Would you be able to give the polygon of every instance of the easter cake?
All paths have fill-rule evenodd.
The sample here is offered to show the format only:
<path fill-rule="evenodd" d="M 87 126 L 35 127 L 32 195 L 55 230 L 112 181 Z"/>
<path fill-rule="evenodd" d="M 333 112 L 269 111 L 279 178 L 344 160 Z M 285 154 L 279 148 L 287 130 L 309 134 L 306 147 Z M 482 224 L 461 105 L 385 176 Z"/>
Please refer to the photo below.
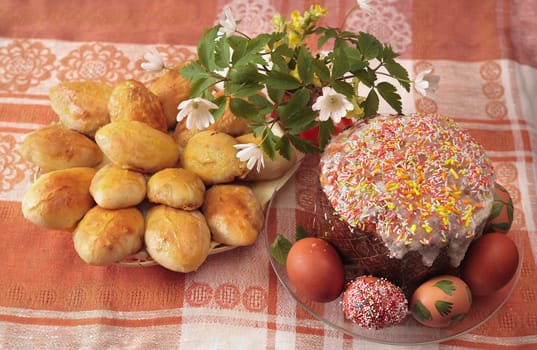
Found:
<path fill-rule="evenodd" d="M 490 160 L 482 147 L 450 118 L 435 114 L 377 115 L 360 121 L 330 141 L 320 159 L 320 181 L 318 219 L 315 224 L 317 235 L 330 241 L 340 252 L 348 271 L 355 275 L 368 274 L 385 278 L 401 287 L 409 297 L 419 284 L 433 276 L 445 273 L 456 273 L 471 242 L 482 234 L 494 200 L 495 174 Z"/>

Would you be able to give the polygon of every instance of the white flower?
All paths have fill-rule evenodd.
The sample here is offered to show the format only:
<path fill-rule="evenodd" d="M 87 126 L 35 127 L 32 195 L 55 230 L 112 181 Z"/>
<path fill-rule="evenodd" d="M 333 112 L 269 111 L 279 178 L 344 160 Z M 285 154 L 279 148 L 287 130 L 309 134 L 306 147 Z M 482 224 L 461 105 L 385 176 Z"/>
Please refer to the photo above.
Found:
<path fill-rule="evenodd" d="M 316 101 L 312 106 L 312 109 L 320 111 L 319 114 L 318 120 L 323 121 L 330 119 L 332 119 L 335 124 L 339 123 L 343 117 L 348 113 L 346 112 L 354 109 L 353 105 L 344 95 L 337 92 L 332 88 L 328 87 L 323 87 L 322 92 L 322 96 L 319 96 Z"/>
<path fill-rule="evenodd" d="M 432 68 L 427 68 L 419 73 L 414 81 L 414 87 L 422 96 L 427 97 L 433 97 L 433 92 L 437 89 L 440 77 L 435 75 L 431 75 Z"/>
<path fill-rule="evenodd" d="M 198 97 L 181 102 L 178 106 L 179 112 L 177 116 L 177 120 L 178 122 L 182 121 L 187 116 L 186 125 L 187 129 L 191 129 L 195 128 L 199 130 L 207 129 L 207 127 L 215 122 L 213 115 L 210 113 L 209 109 L 215 109 L 219 107 L 210 101 Z"/>
<path fill-rule="evenodd" d="M 376 13 L 375 12 L 375 10 L 371 7 L 370 2 L 370 0 L 357 0 L 357 3 L 360 8 L 367 13 L 372 14 Z"/>
<path fill-rule="evenodd" d="M 157 48 L 151 48 L 149 52 L 145 53 L 143 57 L 146 61 L 141 63 L 141 67 L 146 71 L 150 71 L 159 72 L 165 67 L 163 58 L 161 54 L 155 49 Z"/>
<path fill-rule="evenodd" d="M 221 35 L 226 34 L 228 37 L 235 33 L 237 25 L 230 8 L 226 7 L 224 10 L 224 18 L 219 22 L 222 26 L 219 31 L 220 36 Z"/>
<path fill-rule="evenodd" d="M 240 161 L 247 162 L 247 168 L 251 170 L 257 163 L 256 169 L 258 173 L 264 165 L 264 155 L 262 150 L 257 144 L 251 143 L 245 144 L 237 144 L 233 146 L 240 151 L 235 155 Z"/>

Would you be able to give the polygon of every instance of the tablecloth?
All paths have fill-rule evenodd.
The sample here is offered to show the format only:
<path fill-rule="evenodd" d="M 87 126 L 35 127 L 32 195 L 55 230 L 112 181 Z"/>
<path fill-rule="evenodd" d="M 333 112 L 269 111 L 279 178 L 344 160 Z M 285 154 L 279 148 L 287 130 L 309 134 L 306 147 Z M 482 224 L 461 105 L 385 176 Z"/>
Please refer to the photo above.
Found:
<path fill-rule="evenodd" d="M 198 271 L 184 275 L 157 266 L 132 268 L 117 266 L 97 267 L 84 264 L 74 251 L 70 233 L 39 228 L 23 219 L 20 205 L 22 195 L 31 183 L 35 169 L 18 153 L 18 145 L 27 133 L 58 119 L 48 102 L 48 90 L 61 81 L 94 80 L 115 84 L 127 79 L 149 79 L 140 66 L 143 54 L 153 47 L 163 54 L 168 64 L 179 63 L 194 56 L 196 43 L 204 29 L 216 23 L 229 6 L 242 31 L 252 35 L 272 29 L 270 20 L 277 12 L 287 17 L 294 8 L 301 11 L 318 2 L 328 9 L 325 25 L 338 26 L 355 1 L 255 0 L 139 1 L 117 0 L 74 1 L 60 0 L 4 0 L 0 4 L 0 348 L 11 349 L 335 349 L 392 348 L 349 336 L 328 327 L 304 311 L 282 288 L 272 270 L 263 237 L 252 246 L 209 257 Z M 400 60 L 412 77 L 429 66 L 441 80 L 434 97 L 423 97 L 414 91 L 403 94 L 404 112 L 437 112 L 453 117 L 486 148 L 496 168 L 498 182 L 505 186 L 514 200 L 515 216 L 512 230 L 524 238 L 523 262 L 519 282 L 511 298 L 494 317 L 468 334 L 437 344 L 422 345 L 428 349 L 537 349 L 537 291 L 535 287 L 537 236 L 535 221 L 537 217 L 537 5 L 532 0 L 453 0 L 447 1 L 371 0 L 374 15 L 358 10 L 347 19 L 347 30 L 371 32 L 401 53 Z"/>

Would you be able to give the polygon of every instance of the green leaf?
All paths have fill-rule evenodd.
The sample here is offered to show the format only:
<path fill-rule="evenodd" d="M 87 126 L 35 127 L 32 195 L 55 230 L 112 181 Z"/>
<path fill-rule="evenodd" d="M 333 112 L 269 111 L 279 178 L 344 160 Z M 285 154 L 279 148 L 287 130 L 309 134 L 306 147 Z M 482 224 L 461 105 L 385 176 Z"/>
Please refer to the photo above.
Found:
<path fill-rule="evenodd" d="M 247 64 L 249 65 L 235 66 L 230 70 L 229 74 L 232 81 L 241 83 L 244 82 L 257 82 L 262 81 L 265 77 L 265 75 L 261 74 L 257 68 L 254 64 Z"/>
<path fill-rule="evenodd" d="M 201 65 L 198 61 L 192 61 L 186 65 L 181 68 L 181 76 L 184 78 L 192 81 L 207 77 L 209 76 L 207 72 Z"/>
<path fill-rule="evenodd" d="M 441 280 L 435 283 L 433 286 L 442 290 L 443 292 L 444 293 L 450 296 L 452 295 L 452 294 L 456 289 L 456 287 L 454 283 L 450 280 L 446 280 L 448 279 L 444 280 Z"/>
<path fill-rule="evenodd" d="M 440 315 L 445 316 L 451 313 L 453 305 L 453 304 L 454 303 L 441 300 L 437 300 L 436 302 L 435 300 L 435 307 L 437 311 L 438 311 Z"/>
<path fill-rule="evenodd" d="M 293 244 L 286 238 L 282 234 L 278 234 L 273 242 L 269 248 L 271 256 L 280 264 L 285 266 L 288 254 Z"/>
<path fill-rule="evenodd" d="M 212 77 L 208 77 L 204 79 L 199 79 L 192 82 L 191 85 L 191 89 L 189 94 L 190 98 L 197 97 L 204 95 L 204 93 L 207 93 L 208 89 L 213 85 L 219 81 L 219 79 Z"/>
<path fill-rule="evenodd" d="M 318 113 L 314 111 L 310 108 L 303 108 L 294 113 L 291 118 L 287 119 L 283 124 L 283 128 L 291 134 L 296 135 L 309 129 L 315 126 L 316 123 L 315 118 L 317 117 Z"/>
<path fill-rule="evenodd" d="M 332 71 L 332 80 L 335 80 L 343 76 L 347 72 L 349 71 L 349 64 L 347 56 L 345 50 L 346 42 L 342 40 L 336 40 L 336 44 L 334 50 L 334 57 Z"/>
<path fill-rule="evenodd" d="M 270 35 L 266 34 L 261 34 L 248 41 L 246 47 L 242 48 L 241 45 L 241 57 L 234 57 L 233 61 L 235 66 L 239 66 L 245 64 L 266 64 L 265 60 L 262 57 L 259 53 L 267 44 L 270 39 Z"/>
<path fill-rule="evenodd" d="M 360 32 L 358 36 L 358 47 L 365 59 L 370 60 L 379 57 L 382 50 L 382 45 L 378 39 L 374 36 L 368 33 Z"/>
<path fill-rule="evenodd" d="M 268 109 L 270 113 L 271 110 L 272 112 L 273 107 L 274 107 L 272 103 L 265 97 L 261 94 L 256 94 L 254 95 L 253 95 L 248 98 L 249 102 L 250 102 L 256 105 L 260 110 L 263 109 Z"/>
<path fill-rule="evenodd" d="M 229 93 L 227 94 L 237 97 L 248 97 L 258 93 L 258 92 L 264 88 L 262 83 L 266 75 L 260 74 L 256 66 L 252 64 L 231 68 L 230 75 L 230 80 L 228 86 Z"/>
<path fill-rule="evenodd" d="M 377 85 L 377 90 L 382 97 L 397 113 L 402 114 L 402 105 L 401 98 L 396 89 L 393 85 L 387 82 L 382 82 Z"/>
<path fill-rule="evenodd" d="M 285 90 L 279 89 L 267 88 L 267 92 L 270 99 L 276 103 L 280 103 L 281 102 L 285 92 Z"/>
<path fill-rule="evenodd" d="M 231 112 L 237 116 L 242 117 L 248 119 L 255 117 L 259 113 L 255 105 L 243 99 L 239 98 L 230 98 L 230 108 Z"/>
<path fill-rule="evenodd" d="M 251 52 L 258 53 L 267 46 L 272 37 L 270 34 L 263 33 L 258 35 L 252 39 L 248 42 L 247 51 L 247 52 Z"/>
<path fill-rule="evenodd" d="M 401 85 L 407 92 L 410 91 L 410 86 L 408 72 L 403 66 L 396 62 L 386 62 L 385 61 L 384 66 L 389 73 L 398 80 L 398 81 Z"/>
<path fill-rule="evenodd" d="M 225 37 L 221 37 L 216 43 L 215 52 L 215 62 L 216 66 L 220 68 L 224 68 L 228 67 L 230 60 L 230 48 L 227 40 Z"/>
<path fill-rule="evenodd" d="M 275 145 L 277 141 L 277 139 L 272 130 L 264 125 L 262 127 L 262 132 L 260 133 L 255 133 L 253 134 L 257 136 L 261 134 L 262 143 L 261 144 L 261 148 L 262 146 L 264 152 L 268 155 L 270 159 L 274 159 L 275 151 Z"/>
<path fill-rule="evenodd" d="M 321 36 L 318 38 L 318 43 L 317 48 L 321 48 L 327 41 L 333 38 L 337 37 L 337 32 L 335 29 L 331 28 L 319 28 L 316 30 L 316 34 Z"/>
<path fill-rule="evenodd" d="M 231 82 L 229 85 L 229 89 L 230 95 L 237 97 L 243 98 L 244 97 L 249 97 L 256 94 L 261 90 L 263 89 L 263 85 L 259 83 L 239 83 Z"/>
<path fill-rule="evenodd" d="M 276 43 L 280 44 L 278 45 L 279 47 L 281 43 L 279 43 L 280 40 L 284 38 L 287 34 L 283 32 L 276 32 L 278 33 L 272 32 L 274 33 L 270 34 L 270 39 L 267 44 L 270 50 L 273 50 Z"/>
<path fill-rule="evenodd" d="M 275 147 L 278 151 L 280 155 L 282 155 L 285 159 L 290 160 L 292 151 L 289 139 L 286 137 L 280 137 L 276 143 Z"/>
<path fill-rule="evenodd" d="M 320 152 L 319 148 L 315 146 L 310 142 L 299 137 L 294 135 L 289 135 L 290 140 L 297 150 L 304 153 L 318 153 Z"/>
<path fill-rule="evenodd" d="M 301 88 L 294 93 L 286 104 L 281 112 L 279 110 L 279 115 L 281 120 L 285 123 L 291 119 L 296 114 L 300 111 L 306 106 L 310 99 L 310 94 L 309 90 L 305 88 Z"/>
<path fill-rule="evenodd" d="M 295 78 L 289 74 L 277 71 L 269 72 L 267 77 L 266 84 L 268 88 L 286 90 L 292 90 L 296 89 L 301 86 L 301 83 Z"/>
<path fill-rule="evenodd" d="M 301 47 L 298 54 L 297 63 L 298 71 L 300 79 L 306 84 L 310 84 L 313 80 L 312 58 L 311 54 L 306 47 Z"/>
<path fill-rule="evenodd" d="M 212 110 L 211 112 L 215 120 L 216 121 L 220 119 L 225 111 L 226 103 L 218 103 L 215 101 L 214 101 L 218 106 L 219 107 L 215 110 Z"/>
<path fill-rule="evenodd" d="M 372 70 L 368 68 L 364 68 L 366 69 L 355 71 L 353 73 L 355 76 L 359 78 L 362 83 L 368 87 L 373 87 L 375 82 L 377 79 L 376 73 Z"/>
<path fill-rule="evenodd" d="M 352 85 L 346 82 L 342 81 L 335 81 L 332 86 L 336 92 L 340 93 L 344 95 L 349 99 L 354 95 L 354 89 Z"/>
<path fill-rule="evenodd" d="M 326 82 L 330 81 L 330 72 L 327 66 L 323 60 L 317 59 L 313 59 L 312 63 L 312 67 L 313 71 L 319 78 L 322 83 L 326 83 Z"/>
<path fill-rule="evenodd" d="M 248 40 L 245 38 L 238 36 L 232 36 L 228 38 L 228 41 L 230 46 L 233 50 L 233 52 L 231 60 L 233 65 L 235 65 L 239 60 L 245 56 L 245 54 L 248 44 Z"/>
<path fill-rule="evenodd" d="M 378 110 L 379 104 L 379 99 L 374 89 L 371 89 L 366 98 L 361 104 L 361 106 L 364 110 L 364 115 L 365 117 L 369 117 L 376 114 Z"/>
<path fill-rule="evenodd" d="M 333 122 L 330 118 L 329 120 L 320 122 L 319 135 L 319 146 L 322 151 L 325 147 L 328 143 L 331 137 L 334 132 L 334 126 Z"/>
<path fill-rule="evenodd" d="M 395 52 L 389 44 L 385 44 L 387 45 L 384 45 L 382 53 L 382 61 L 386 63 L 387 62 L 391 63 L 395 63 L 394 59 L 399 56 L 399 54 Z"/>
<path fill-rule="evenodd" d="M 415 303 L 412 311 L 414 316 L 417 319 L 422 322 L 427 320 L 431 320 L 432 319 L 432 315 L 431 313 L 419 299 L 415 301 Z"/>
<path fill-rule="evenodd" d="M 215 53 L 216 39 L 218 31 L 221 26 L 217 24 L 217 26 L 205 31 L 203 35 L 198 44 L 197 51 L 198 56 L 200 63 L 210 71 L 214 71 L 216 67 L 215 58 Z"/>
<path fill-rule="evenodd" d="M 273 63 L 275 70 L 278 70 L 282 72 L 286 72 L 289 70 L 288 63 L 293 56 L 295 52 L 286 45 L 280 45 L 272 52 L 271 56 L 271 60 Z"/>
<path fill-rule="evenodd" d="M 309 235 L 308 233 L 303 226 L 300 225 L 296 227 L 296 239 L 294 240 L 298 241 L 301 239 L 308 237 Z"/>

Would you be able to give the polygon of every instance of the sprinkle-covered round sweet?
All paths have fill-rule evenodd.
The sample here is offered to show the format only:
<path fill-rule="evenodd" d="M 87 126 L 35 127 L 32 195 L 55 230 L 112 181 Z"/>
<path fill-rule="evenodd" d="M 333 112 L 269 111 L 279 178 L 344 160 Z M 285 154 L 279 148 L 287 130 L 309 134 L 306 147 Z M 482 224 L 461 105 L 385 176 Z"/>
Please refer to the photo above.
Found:
<path fill-rule="evenodd" d="M 408 302 L 402 290 L 397 286 L 386 279 L 369 276 L 360 276 L 348 284 L 342 298 L 342 308 L 346 318 L 351 321 L 364 328 L 371 329 L 380 329 L 396 325 L 406 317 L 408 310 Z"/>
<path fill-rule="evenodd" d="M 421 252 L 425 266 L 431 266 L 442 248 L 446 247 L 453 266 L 459 265 L 470 242 L 481 233 L 482 223 L 488 216 L 492 205 L 495 177 L 492 164 L 482 147 L 450 118 L 434 114 L 410 114 L 402 116 L 377 116 L 360 121 L 344 132 L 333 138 L 326 148 L 321 160 L 321 186 L 336 213 L 353 228 L 375 227 L 376 235 L 382 239 L 389 250 L 391 257 L 400 259 L 409 251 Z"/>

